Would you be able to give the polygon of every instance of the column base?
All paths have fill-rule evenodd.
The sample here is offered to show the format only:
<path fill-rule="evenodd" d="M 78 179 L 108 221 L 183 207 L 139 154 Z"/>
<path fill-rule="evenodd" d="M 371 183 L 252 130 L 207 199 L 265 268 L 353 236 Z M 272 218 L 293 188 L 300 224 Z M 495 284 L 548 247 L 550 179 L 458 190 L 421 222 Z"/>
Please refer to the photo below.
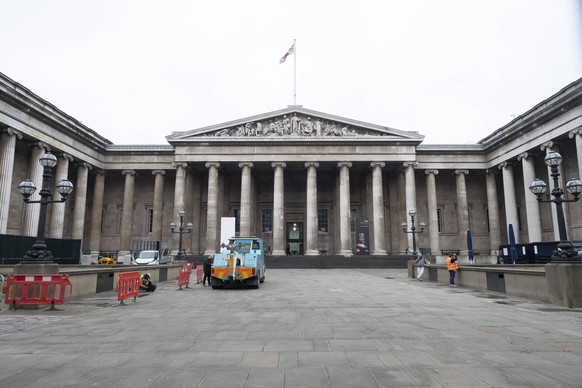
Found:
<path fill-rule="evenodd" d="M 353 252 L 350 250 L 340 250 L 337 254 L 337 255 L 349 257 L 353 256 Z"/>
<path fill-rule="evenodd" d="M 307 256 L 319 256 L 319 252 L 316 250 L 307 250 L 304 255 Z"/>
<path fill-rule="evenodd" d="M 214 255 L 216 252 L 212 250 L 205 250 L 203 254 L 205 256 Z"/>
<path fill-rule="evenodd" d="M 387 251 L 383 250 L 376 250 L 378 251 L 374 251 L 370 254 L 373 256 L 380 255 L 388 255 Z"/>
<path fill-rule="evenodd" d="M 271 254 L 271 256 L 286 256 L 286 252 L 282 250 L 274 250 Z"/>

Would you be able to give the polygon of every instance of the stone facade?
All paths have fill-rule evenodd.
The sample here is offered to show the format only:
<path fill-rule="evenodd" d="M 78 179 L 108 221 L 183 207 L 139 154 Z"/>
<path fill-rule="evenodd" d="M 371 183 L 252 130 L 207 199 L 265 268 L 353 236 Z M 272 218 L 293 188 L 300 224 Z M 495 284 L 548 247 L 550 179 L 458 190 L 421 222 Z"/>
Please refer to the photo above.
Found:
<path fill-rule="evenodd" d="M 0 198 L 0 234 L 35 235 L 36 209 L 24 203 L 16 187 L 24 178 L 39 177 L 35 149 L 48 150 L 69 164 L 58 171 L 83 190 L 77 195 L 73 194 L 63 207 L 49 206 L 46 236 L 82 237 L 83 251 L 119 251 L 127 254 L 138 240 L 160 240 L 162 246 L 176 253 L 179 239 L 169 229 L 170 222 L 179 223 L 178 210 L 186 210 L 185 221 L 195 224 L 192 233 L 183 235 L 186 253 L 211 253 L 219 247 L 220 217 L 236 217 L 239 233 L 261 236 L 276 254 L 353 254 L 355 242 L 354 217 L 369 217 L 371 254 L 401 253 L 412 249 L 412 235 L 401 232 L 401 222 L 410 224 L 409 209 L 417 210 L 416 223 L 425 222 L 428 227 L 418 235 L 418 247 L 434 254 L 454 250 L 466 251 L 466 229 L 471 229 L 476 252 L 496 255 L 499 245 L 507 243 L 507 223 L 514 224 L 519 242 L 558 240 L 555 205 L 537 202 L 527 187 L 533 176 L 544 179 L 551 188 L 551 180 L 542 158 L 550 149 L 562 153 L 562 188 L 567 179 L 580 176 L 582 161 L 582 126 L 581 79 L 571 84 L 474 145 L 424 145 L 422 135 L 314 111 L 297 106 L 195 130 L 168 134 L 165 146 L 116 145 L 4 75 L 0 74 L 0 187 L 9 188 Z M 569 238 L 582 239 L 580 203 L 564 205 Z"/>

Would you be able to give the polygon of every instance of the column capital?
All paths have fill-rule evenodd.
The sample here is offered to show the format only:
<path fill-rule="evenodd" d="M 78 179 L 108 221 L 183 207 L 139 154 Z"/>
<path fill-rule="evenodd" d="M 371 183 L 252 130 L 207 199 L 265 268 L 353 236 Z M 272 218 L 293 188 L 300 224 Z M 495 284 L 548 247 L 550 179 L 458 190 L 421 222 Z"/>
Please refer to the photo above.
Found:
<path fill-rule="evenodd" d="M 497 166 L 499 170 L 503 170 L 503 169 L 508 167 L 512 167 L 514 166 L 514 162 L 509 161 L 506 161 L 499 163 Z"/>
<path fill-rule="evenodd" d="M 458 170 L 454 170 L 454 174 L 457 175 L 467 175 L 469 174 L 469 170 L 463 169 L 456 169 Z"/>
<path fill-rule="evenodd" d="M 370 163 L 370 167 L 373 168 L 378 167 L 383 168 L 385 167 L 385 163 L 380 161 L 375 161 Z"/>
<path fill-rule="evenodd" d="M 137 176 L 137 174 L 136 170 L 122 170 L 121 173 L 123 175 L 128 175 L 128 174 L 132 176 Z"/>
<path fill-rule="evenodd" d="M 5 133 L 10 136 L 16 136 L 18 140 L 21 140 L 23 138 L 22 133 L 11 127 L 5 126 L 4 127 L 0 127 L 0 134 L 3 133 Z"/>
<path fill-rule="evenodd" d="M 417 161 L 414 161 L 410 162 L 403 162 L 403 166 L 404 168 L 413 167 L 413 168 L 417 166 L 418 164 L 418 162 Z"/>
<path fill-rule="evenodd" d="M 68 159 L 69 162 L 72 162 L 74 160 L 73 156 L 67 153 L 63 152 L 56 154 L 55 156 L 58 158 L 64 159 Z"/>
<path fill-rule="evenodd" d="M 29 143 L 29 146 L 33 148 L 36 147 L 40 148 L 45 150 L 45 152 L 49 152 L 51 151 L 50 147 L 46 144 L 42 142 L 38 141 L 34 142 Z"/>
<path fill-rule="evenodd" d="M 164 176 L 166 173 L 166 171 L 165 170 L 157 169 L 156 170 L 152 170 L 152 175 L 154 175 L 154 176 L 159 174 L 160 175 Z"/>
<path fill-rule="evenodd" d="M 214 167 L 218 169 L 219 167 L 220 169 L 221 165 L 219 162 L 207 162 L 205 165 L 206 168 Z"/>
<path fill-rule="evenodd" d="M 319 163 L 317 162 L 305 162 L 304 167 L 305 165 L 305 169 L 306 168 L 312 167 L 319 168 Z"/>
<path fill-rule="evenodd" d="M 74 164 L 76 165 L 74 166 L 79 167 L 84 167 L 88 169 L 88 170 L 92 170 L 92 165 L 86 162 L 79 162 Z"/>
<path fill-rule="evenodd" d="M 337 164 L 337 168 L 340 168 L 345 167 L 350 168 L 352 167 L 352 163 L 350 162 L 338 162 Z"/>
<path fill-rule="evenodd" d="M 286 163 L 284 162 L 272 162 L 271 165 L 272 168 L 280 167 L 284 169 L 286 168 Z"/>
<path fill-rule="evenodd" d="M 496 175 L 498 171 L 499 168 L 500 170 L 500 168 L 498 165 L 498 169 L 492 168 L 488 169 L 485 170 L 485 174 L 488 175 Z"/>
<path fill-rule="evenodd" d="M 554 146 L 555 145 L 553 141 L 548 141 L 546 142 L 545 142 L 540 145 L 540 149 L 543 151 L 551 151 Z"/>
<path fill-rule="evenodd" d="M 429 174 L 437 175 L 439 174 L 439 170 L 433 169 L 428 169 L 424 171 L 425 173 L 425 175 L 431 175 Z"/>
<path fill-rule="evenodd" d="M 574 129 L 569 131 L 568 135 L 570 139 L 574 138 L 577 135 L 582 135 L 582 126 L 580 126 Z"/>
<path fill-rule="evenodd" d="M 517 157 L 517 160 L 520 161 L 521 161 L 530 157 L 533 157 L 533 154 L 529 152 L 525 151 L 527 152 L 520 153 Z"/>
<path fill-rule="evenodd" d="M 102 169 L 97 169 L 93 171 L 95 175 L 102 175 L 102 176 L 106 175 L 106 171 Z"/>
<path fill-rule="evenodd" d="M 174 162 L 173 161 L 172 166 L 176 168 L 181 167 L 186 168 L 188 167 L 188 163 L 180 163 Z"/>
<path fill-rule="evenodd" d="M 248 167 L 252 169 L 254 166 L 255 165 L 251 162 L 240 162 L 238 165 L 239 168 Z"/>

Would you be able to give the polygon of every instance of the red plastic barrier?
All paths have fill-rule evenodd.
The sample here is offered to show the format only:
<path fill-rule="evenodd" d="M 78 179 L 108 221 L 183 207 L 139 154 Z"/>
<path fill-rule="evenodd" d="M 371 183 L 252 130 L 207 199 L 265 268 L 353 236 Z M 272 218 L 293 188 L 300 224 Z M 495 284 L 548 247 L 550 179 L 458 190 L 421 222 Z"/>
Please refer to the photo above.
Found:
<path fill-rule="evenodd" d="M 182 267 L 184 268 L 179 268 L 178 283 L 179 289 L 181 290 L 183 285 L 185 288 L 189 288 L 189 283 L 190 279 L 191 271 L 188 267 Z"/>
<path fill-rule="evenodd" d="M 137 295 L 139 295 L 140 291 L 141 277 L 139 272 L 127 272 L 119 274 L 116 286 L 116 290 L 118 294 L 118 299 L 123 306 L 124 300 L 128 298 L 133 297 L 133 301 L 136 302 Z"/>
<path fill-rule="evenodd" d="M 201 283 L 203 279 L 203 266 L 201 265 L 197 265 L 196 268 L 196 280 L 197 284 Z"/>
<path fill-rule="evenodd" d="M 10 305 L 15 311 L 17 305 L 51 305 L 51 310 L 55 310 L 54 304 L 64 304 L 66 286 L 69 286 L 70 296 L 72 293 L 72 285 L 69 279 L 69 275 L 53 275 L 47 274 L 43 275 L 27 274 L 19 275 L 8 275 L 5 285 L 2 290 L 5 296 L 5 304 Z"/>
<path fill-rule="evenodd" d="M 193 271 L 193 265 L 195 264 L 191 263 L 188 263 L 187 265 L 188 273 L 191 275 Z"/>

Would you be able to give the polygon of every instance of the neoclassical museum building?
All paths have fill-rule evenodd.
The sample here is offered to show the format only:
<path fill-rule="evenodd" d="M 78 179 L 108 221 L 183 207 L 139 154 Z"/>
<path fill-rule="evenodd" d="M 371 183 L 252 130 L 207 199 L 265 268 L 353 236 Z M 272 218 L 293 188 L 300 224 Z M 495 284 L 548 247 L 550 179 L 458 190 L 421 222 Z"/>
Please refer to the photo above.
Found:
<path fill-rule="evenodd" d="M 522 114 L 475 144 L 425 145 L 421 134 L 307 109 L 299 105 L 207 127 L 166 134 L 166 145 L 115 145 L 107 139 L 20 84 L 0 73 L 0 235 L 37 236 L 40 205 L 25 204 L 17 186 L 28 178 L 40 189 L 43 169 L 38 160 L 48 151 L 58 158 L 52 185 L 61 179 L 69 179 L 76 187 L 67 202 L 48 205 L 45 237 L 81 240 L 82 251 L 95 256 L 101 251 L 118 251 L 122 257 L 135 248 L 136 241 L 160 241 L 162 247 L 177 253 L 179 234 L 171 232 L 170 222 L 181 224 L 177 212 L 185 211 L 184 224 L 191 222 L 194 228 L 183 236 L 183 247 L 188 254 L 208 254 L 220 248 L 222 218 L 234 216 L 237 234 L 261 236 L 274 255 L 336 255 L 350 256 L 356 252 L 356 220 L 365 220 L 368 230 L 368 253 L 376 256 L 413 250 L 412 233 L 403 233 L 402 222 L 412 227 L 409 211 L 414 208 L 418 246 L 423 252 L 435 255 L 454 250 L 467 251 L 466 232 L 471 231 L 474 250 L 484 255 L 496 255 L 501 244 L 507 244 L 509 225 L 513 226 L 517 242 L 559 241 L 556 205 L 538 201 L 528 188 L 535 178 L 543 179 L 551 190 L 554 182 L 543 159 L 548 152 L 557 151 L 562 155 L 560 188 L 571 178 L 580 177 L 582 169 L 582 79 L 577 80 Z M 564 203 L 566 229 L 570 239 L 582 239 L 581 203 Z M 421 232 L 420 223 L 427 224 Z"/>

